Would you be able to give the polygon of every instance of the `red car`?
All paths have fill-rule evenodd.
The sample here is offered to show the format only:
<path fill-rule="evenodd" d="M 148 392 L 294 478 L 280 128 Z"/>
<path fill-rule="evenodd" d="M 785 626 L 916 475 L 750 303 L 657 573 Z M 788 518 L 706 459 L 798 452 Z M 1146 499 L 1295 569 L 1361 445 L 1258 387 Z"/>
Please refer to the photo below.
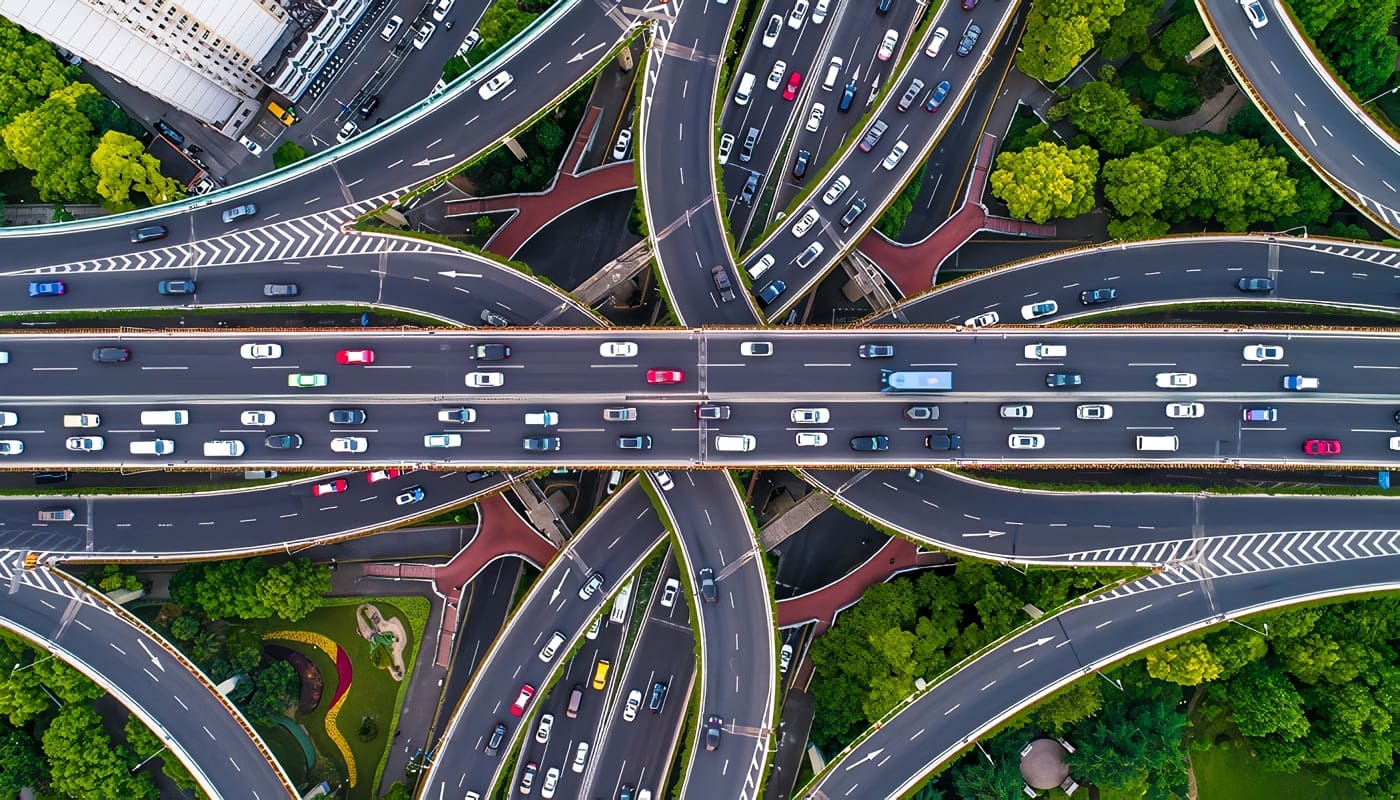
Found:
<path fill-rule="evenodd" d="M 684 373 L 679 370 L 664 370 L 652 369 L 647 371 L 647 382 L 653 384 L 672 384 L 684 382 Z"/>
<path fill-rule="evenodd" d="M 794 100 L 800 86 L 802 78 L 800 72 L 794 70 L 790 76 L 788 83 L 782 94 L 783 99 L 790 101 Z"/>
<path fill-rule="evenodd" d="M 324 495 L 344 492 L 347 488 L 347 483 L 344 479 L 339 479 L 316 485 L 313 488 L 313 495 L 318 497 Z"/>
<path fill-rule="evenodd" d="M 400 469 L 393 468 L 373 471 L 367 474 L 367 481 L 372 484 L 376 482 L 398 477 L 406 472 Z"/>
<path fill-rule="evenodd" d="M 364 349 L 366 350 L 342 350 L 337 353 L 336 358 L 337 362 L 342 365 L 355 364 L 372 364 L 376 358 L 373 350 Z"/>
<path fill-rule="evenodd" d="M 528 684 L 523 684 L 517 697 L 510 710 L 512 715 L 517 717 L 521 717 L 532 698 L 535 692 L 535 688 Z"/>
<path fill-rule="evenodd" d="M 1316 456 L 1337 455 L 1342 452 L 1342 446 L 1339 440 L 1310 439 L 1305 441 L 1303 445 L 1303 450 L 1306 454 Z"/>

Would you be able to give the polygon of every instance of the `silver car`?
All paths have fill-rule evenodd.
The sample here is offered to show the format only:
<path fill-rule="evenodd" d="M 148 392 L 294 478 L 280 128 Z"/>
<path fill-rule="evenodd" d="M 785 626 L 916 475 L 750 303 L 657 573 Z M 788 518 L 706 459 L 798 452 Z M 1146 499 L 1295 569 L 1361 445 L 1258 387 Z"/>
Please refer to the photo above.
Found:
<path fill-rule="evenodd" d="M 257 208 L 255 204 L 249 203 L 225 210 L 222 215 L 222 221 L 225 223 L 231 223 L 243 217 L 250 217 L 256 214 Z"/>

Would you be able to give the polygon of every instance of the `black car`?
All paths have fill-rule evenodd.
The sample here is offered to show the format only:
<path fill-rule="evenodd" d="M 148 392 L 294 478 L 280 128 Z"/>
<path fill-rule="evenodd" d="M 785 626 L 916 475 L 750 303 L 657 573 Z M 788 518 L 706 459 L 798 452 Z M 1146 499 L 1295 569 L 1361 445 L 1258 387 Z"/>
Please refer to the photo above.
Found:
<path fill-rule="evenodd" d="M 495 471 L 474 471 L 466 473 L 466 479 L 468 483 L 475 482 L 486 479 L 495 475 Z"/>
<path fill-rule="evenodd" d="M 1075 373 L 1048 373 L 1046 376 L 1046 385 L 1050 388 L 1060 388 L 1078 386 L 1082 384 L 1082 375 Z"/>
<path fill-rule="evenodd" d="M 504 723 L 498 722 L 495 726 L 490 735 L 484 751 L 487 756 L 495 756 L 504 739 L 507 729 Z"/>
<path fill-rule="evenodd" d="M 130 351 L 124 347 L 109 346 L 96 348 L 93 352 L 92 356 L 93 362 L 104 363 L 121 363 L 129 361 L 130 357 Z"/>
<path fill-rule="evenodd" d="M 894 355 L 894 346 L 885 344 L 863 344 L 858 347 L 858 356 L 861 358 L 892 358 Z"/>
<path fill-rule="evenodd" d="M 301 447 L 303 443 L 303 438 L 298 434 L 290 433 L 288 434 L 278 434 L 268 435 L 265 439 L 265 447 L 272 449 L 296 449 Z"/>
<path fill-rule="evenodd" d="M 888 436 L 880 435 L 874 435 L 870 436 L 862 436 L 852 437 L 850 441 L 850 448 L 854 451 L 862 451 L 866 452 L 879 451 L 887 451 L 889 448 L 889 440 Z"/>
<path fill-rule="evenodd" d="M 33 477 L 35 485 L 42 485 L 65 482 L 69 481 L 71 476 L 68 471 L 60 472 L 35 473 Z"/>
<path fill-rule="evenodd" d="M 130 241 L 133 243 L 141 243 L 163 239 L 167 236 L 168 231 L 165 226 L 156 225 L 137 228 L 130 231 Z"/>
<path fill-rule="evenodd" d="M 841 220 L 843 227 L 848 227 L 854 223 L 861 215 L 867 206 L 867 200 L 862 196 L 856 198 L 850 205 Z"/>
<path fill-rule="evenodd" d="M 804 177 L 810 161 L 810 151 L 803 149 L 798 151 L 792 170 L 793 177 L 799 179 Z"/>
<path fill-rule="evenodd" d="M 185 137 L 162 119 L 155 122 L 155 126 L 159 132 L 178 145 L 185 143 Z M 192 144 L 189 150 L 196 152 Z"/>
<path fill-rule="evenodd" d="M 1248 292 L 1270 292 L 1274 290 L 1276 286 L 1275 280 L 1264 277 L 1243 277 L 1238 280 L 1236 284 L 1237 288 L 1241 291 Z"/>
<path fill-rule="evenodd" d="M 366 119 L 372 115 L 380 103 L 380 98 L 376 95 L 368 98 L 359 106 L 359 113 L 361 117 Z"/>
<path fill-rule="evenodd" d="M 961 445 L 961 435 L 949 433 L 950 434 L 931 434 L 925 438 L 925 445 L 927 449 L 939 451 L 959 450 Z"/>
<path fill-rule="evenodd" d="M 506 360 L 510 358 L 512 350 L 508 345 L 502 344 L 477 344 L 471 350 L 470 356 L 473 360 L 490 361 L 497 361 Z"/>
<path fill-rule="evenodd" d="M 957 47 L 956 53 L 960 56 L 967 56 L 975 47 L 981 32 L 981 28 L 975 24 L 970 24 L 965 31 Z"/>
<path fill-rule="evenodd" d="M 700 570 L 698 574 L 701 598 L 706 602 L 713 603 L 717 601 L 717 588 L 714 576 L 714 572 L 712 568 L 706 567 Z"/>
<path fill-rule="evenodd" d="M 1081 291 L 1080 296 L 1080 302 L 1084 305 L 1089 305 L 1100 304 L 1110 302 L 1117 298 L 1117 290 L 1113 288 L 1102 287 L 1097 289 Z"/>
<path fill-rule="evenodd" d="M 716 750 L 719 744 L 724 722 L 722 718 L 716 715 L 709 715 L 706 720 L 704 733 L 705 743 L 705 750 L 712 751 Z"/>
<path fill-rule="evenodd" d="M 329 412 L 328 419 L 331 424 L 348 425 L 362 425 L 366 420 L 366 414 L 364 410 L 360 409 L 334 409 Z"/>
<path fill-rule="evenodd" d="M 727 302 L 735 299 L 735 294 L 731 282 L 723 265 L 716 265 L 711 268 L 712 279 L 720 296 L 722 301 Z"/>
<path fill-rule="evenodd" d="M 716 420 L 721 420 L 728 419 L 731 414 L 731 407 L 726 404 L 704 404 L 696 407 L 695 412 L 697 419 Z"/>

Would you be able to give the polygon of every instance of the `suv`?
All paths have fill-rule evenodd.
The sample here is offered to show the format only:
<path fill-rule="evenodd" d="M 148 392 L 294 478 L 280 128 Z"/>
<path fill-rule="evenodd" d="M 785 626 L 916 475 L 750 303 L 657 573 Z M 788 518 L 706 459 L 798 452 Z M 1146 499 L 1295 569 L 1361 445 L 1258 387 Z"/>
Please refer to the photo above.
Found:
<path fill-rule="evenodd" d="M 700 597 L 706 602 L 713 603 L 717 601 L 717 588 L 714 576 L 714 570 L 708 566 L 698 571 L 699 587 Z"/>
<path fill-rule="evenodd" d="M 786 289 L 786 283 L 780 280 L 774 280 L 761 289 L 758 296 L 766 304 L 770 304 L 776 300 Z"/>
<path fill-rule="evenodd" d="M 850 447 L 853 451 L 862 452 L 887 451 L 889 448 L 889 436 L 879 435 L 863 436 L 852 437 L 850 441 Z"/>
<path fill-rule="evenodd" d="M 861 215 L 867 206 L 867 200 L 863 197 L 857 197 L 850 205 L 841 220 L 842 227 L 850 227 Z"/>
<path fill-rule="evenodd" d="M 728 302 L 736 298 L 730 280 L 723 265 L 716 265 L 711 268 L 711 273 L 713 281 L 720 295 L 722 301 Z"/>
<path fill-rule="evenodd" d="M 374 113 L 380 103 L 380 99 L 377 95 L 373 95 L 364 100 L 360 106 L 358 112 L 362 118 L 367 119 Z"/>
<path fill-rule="evenodd" d="M 297 284 L 283 284 L 270 283 L 265 284 L 263 292 L 265 297 L 296 297 L 299 293 L 299 288 Z"/>
<path fill-rule="evenodd" d="M 651 688 L 648 703 L 648 709 L 654 713 L 659 713 L 663 706 L 668 690 L 668 684 L 660 681 L 655 681 Z"/>
<path fill-rule="evenodd" d="M 196 289 L 196 282 L 192 280 L 164 280 L 158 282 L 158 292 L 162 295 L 176 295 L 193 294 Z"/>
<path fill-rule="evenodd" d="M 696 419 L 713 420 L 721 420 L 728 419 L 731 414 L 731 407 L 726 404 L 708 404 L 697 406 L 695 410 Z"/>
<path fill-rule="evenodd" d="M 869 128 L 862 139 L 859 144 L 859 149 L 863 152 L 871 152 L 881 139 L 888 126 L 884 121 L 877 119 Z"/>
<path fill-rule="evenodd" d="M 961 438 L 959 434 L 949 433 L 947 434 L 930 434 L 925 439 L 925 447 L 928 449 L 938 451 L 960 450 Z"/>

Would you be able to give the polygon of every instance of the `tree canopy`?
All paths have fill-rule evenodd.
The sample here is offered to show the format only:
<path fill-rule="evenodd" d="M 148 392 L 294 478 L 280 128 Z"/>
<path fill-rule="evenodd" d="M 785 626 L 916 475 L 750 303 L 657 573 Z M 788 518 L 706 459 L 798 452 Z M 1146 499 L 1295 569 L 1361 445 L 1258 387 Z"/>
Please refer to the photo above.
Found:
<path fill-rule="evenodd" d="M 331 589 L 329 569 L 303 558 L 272 565 L 260 558 L 190 565 L 182 568 L 171 582 L 171 596 L 177 603 L 199 609 L 209 618 L 263 619 L 275 616 L 290 621 L 299 620 L 319 605 L 320 598 Z"/>
<path fill-rule="evenodd" d="M 86 704 L 68 704 L 59 711 L 43 734 L 43 749 L 49 760 L 53 789 L 69 797 L 99 800 L 137 800 L 141 798 L 155 800 L 159 793 L 150 775 L 144 772 L 133 774 L 129 771 L 134 763 L 127 748 L 114 746 L 103 727 L 101 718 L 91 706 Z"/>
<path fill-rule="evenodd" d="M 103 198 L 105 207 L 113 211 L 128 211 L 136 207 L 130 199 L 131 191 L 139 192 L 153 205 L 185 197 L 184 187 L 178 182 L 161 174 L 159 161 L 147 152 L 140 141 L 124 133 L 109 130 L 101 139 L 91 158 L 92 169 L 98 178 L 96 191 Z"/>
<path fill-rule="evenodd" d="M 1046 142 L 1015 153 L 1005 152 L 998 155 L 990 180 L 993 194 L 1007 203 L 1011 216 L 1043 223 L 1055 217 L 1075 217 L 1093 209 L 1098 171 L 1098 153 L 1086 146 L 1070 149 L 1056 143 Z"/>

